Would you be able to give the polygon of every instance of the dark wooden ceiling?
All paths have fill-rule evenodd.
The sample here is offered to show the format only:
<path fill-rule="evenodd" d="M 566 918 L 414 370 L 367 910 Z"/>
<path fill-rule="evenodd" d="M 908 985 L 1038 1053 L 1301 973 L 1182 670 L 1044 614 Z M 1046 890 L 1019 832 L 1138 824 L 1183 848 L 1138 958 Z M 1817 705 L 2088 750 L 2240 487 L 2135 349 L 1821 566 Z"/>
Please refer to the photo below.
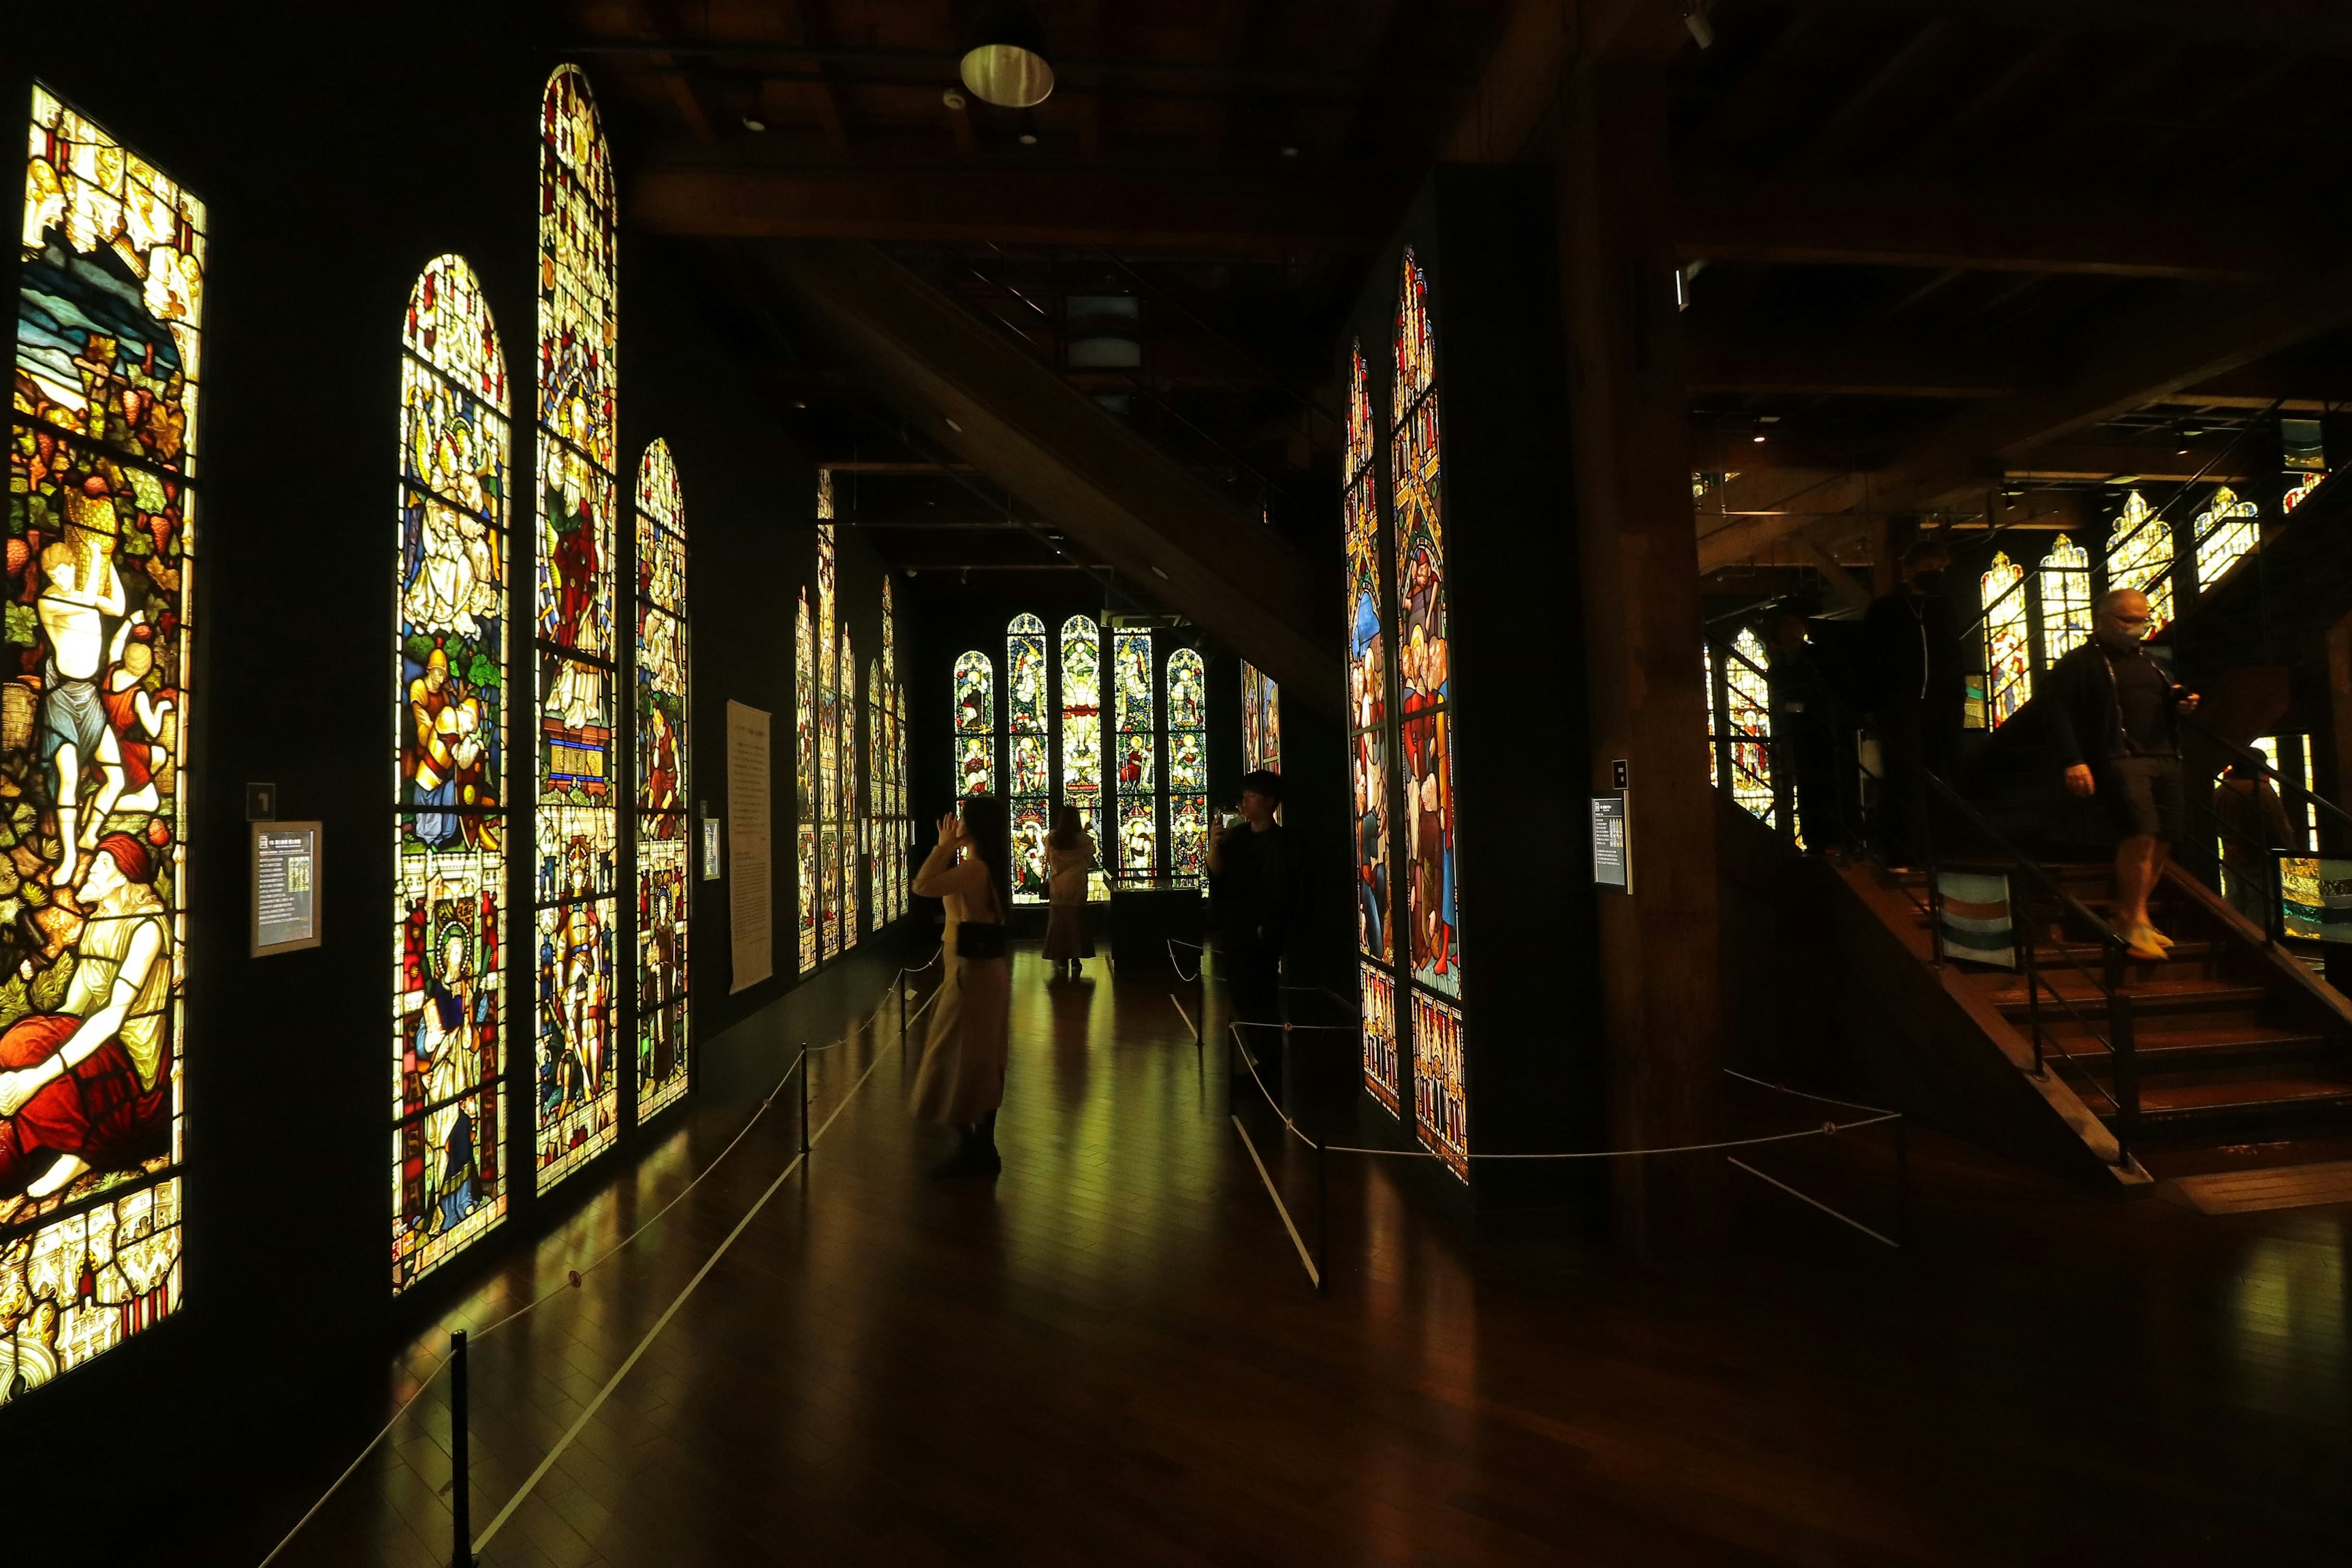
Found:
<path fill-rule="evenodd" d="M 874 240 L 1300 542 L 1324 549 L 1336 515 L 1330 345 L 1371 253 L 1435 158 L 1542 156 L 1557 80 L 1574 49 L 1614 55 L 1606 68 L 1664 71 L 1673 101 L 1675 247 L 1688 275 L 1685 349 L 1696 468 L 1741 474 L 1699 504 L 1704 565 L 1769 554 L 1792 530 L 1833 544 L 1894 512 L 1981 521 L 2027 490 L 2087 490 L 2125 474 L 2177 481 L 2245 461 L 2272 412 L 2322 409 L 2351 396 L 2337 326 L 2352 320 L 2341 220 L 2352 150 L 2339 75 L 2352 58 L 2352 8 L 2301 0 L 1712 0 L 1706 49 L 1684 27 L 1685 0 L 1045 0 L 1039 6 L 1059 76 L 1053 98 L 1030 112 L 948 104 L 967 13 L 949 0 L 583 0 L 557 6 L 562 40 L 589 63 L 621 147 L 625 223 L 705 249 L 712 277 L 786 336 L 760 275 L 730 248 L 793 236 Z M 917 470 L 891 420 L 815 358 L 784 354 L 772 375 L 828 458 L 872 464 L 857 491 L 892 559 L 920 571 L 1083 566 L 975 475 Z M 1138 299 L 1137 365 L 1074 365 L 1072 300 L 1119 293 Z"/>

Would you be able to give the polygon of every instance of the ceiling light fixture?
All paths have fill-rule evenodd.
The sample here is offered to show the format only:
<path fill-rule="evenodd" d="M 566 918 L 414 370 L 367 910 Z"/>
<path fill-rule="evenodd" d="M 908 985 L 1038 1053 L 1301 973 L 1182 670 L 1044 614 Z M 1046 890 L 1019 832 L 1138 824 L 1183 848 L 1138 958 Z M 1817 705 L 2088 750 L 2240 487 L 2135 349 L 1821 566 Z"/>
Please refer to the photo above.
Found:
<path fill-rule="evenodd" d="M 1711 47 L 1716 36 L 1712 25 L 1706 16 L 1704 0 L 1695 0 L 1684 13 L 1684 25 L 1699 47 L 1704 50 Z"/>
<path fill-rule="evenodd" d="M 746 131 L 756 133 L 763 132 L 768 129 L 764 121 L 752 114 L 745 114 L 741 120 L 741 125 Z"/>
<path fill-rule="evenodd" d="M 1018 133 L 1017 139 L 1020 144 L 1025 146 L 1034 146 L 1037 144 L 1038 138 L 1034 132 L 1025 130 Z"/>
<path fill-rule="evenodd" d="M 1280 150 L 1281 156 L 1285 158 L 1295 158 L 1298 155 L 1299 150 L 1296 145 L 1283 145 Z"/>
<path fill-rule="evenodd" d="M 962 434 L 962 426 L 951 417 L 945 417 L 944 422 L 950 430 L 959 434 Z"/>
<path fill-rule="evenodd" d="M 1164 581 L 1169 581 L 1169 574 L 1160 566 L 1153 564 L 1150 568 L 1154 575 Z"/>
<path fill-rule="evenodd" d="M 1027 109 L 1045 100 L 1055 89 L 1055 74 L 1045 57 L 1045 31 L 1034 13 L 1024 4 L 1000 5 L 983 15 L 973 28 L 959 70 L 964 86 L 983 101 L 1003 108 Z"/>
<path fill-rule="evenodd" d="M 1767 440 L 1767 437 L 1763 434 L 1758 433 L 1751 437 L 1754 444 L 1764 444 Z"/>
<path fill-rule="evenodd" d="M 943 90 L 941 97 L 944 106 L 950 110 L 961 111 L 967 108 L 968 100 L 964 93 L 956 88 L 951 87 Z"/>

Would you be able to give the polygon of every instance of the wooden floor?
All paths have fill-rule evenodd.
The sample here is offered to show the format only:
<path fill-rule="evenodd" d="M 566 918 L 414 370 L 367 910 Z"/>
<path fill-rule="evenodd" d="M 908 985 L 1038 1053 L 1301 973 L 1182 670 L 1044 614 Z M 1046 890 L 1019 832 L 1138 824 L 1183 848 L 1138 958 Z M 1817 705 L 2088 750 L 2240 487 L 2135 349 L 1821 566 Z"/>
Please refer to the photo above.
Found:
<path fill-rule="evenodd" d="M 1916 1247 L 1900 1254 L 1738 1171 L 1727 1173 L 1734 1246 L 1707 1268 L 1638 1268 L 1598 1242 L 1463 1240 L 1399 1163 L 1332 1160 L 1331 1292 L 1318 1299 L 1232 1123 L 1217 1050 L 1196 1053 L 1166 981 L 1052 985 L 1031 952 L 1018 956 L 1002 1180 L 927 1182 L 938 1140 L 902 1111 L 911 1064 L 887 1026 L 818 1059 L 814 1160 L 785 1180 L 484 1550 L 488 1564 L 978 1563 L 2343 1563 L 2352 1557 L 2352 1366 L 2347 1342 L 2347 1206 L 2221 1216 L 2069 1190 L 1947 1141 L 1915 1136 Z M 797 1118 L 777 1112 L 630 1249 L 475 1349 L 471 1382 L 475 1530 L 486 1527 L 793 1158 Z M 278 1562 L 424 1566 L 449 1562 L 446 1384 L 437 1383 Z M 742 1127 L 745 1105 L 717 1095 L 458 1314 L 479 1324 L 555 1284 L 666 1202 Z M 440 1349 L 439 1331 L 405 1349 L 383 1393 L 320 1412 L 291 1473 L 257 1481 L 192 1535 L 192 1561 L 257 1563 Z M 1749 1155 L 1753 1164 L 1887 1226 L 1888 1145 L 1857 1135 Z M 1311 1234 L 1312 1171 L 1259 1107 L 1250 1125 Z M 1351 1042 L 1301 1035 L 1297 1075 Z M 1754 1125 L 1804 1126 L 1820 1111 L 1759 1106 Z M 1329 1018 L 1334 1004 L 1302 994 L 1298 1016 Z"/>

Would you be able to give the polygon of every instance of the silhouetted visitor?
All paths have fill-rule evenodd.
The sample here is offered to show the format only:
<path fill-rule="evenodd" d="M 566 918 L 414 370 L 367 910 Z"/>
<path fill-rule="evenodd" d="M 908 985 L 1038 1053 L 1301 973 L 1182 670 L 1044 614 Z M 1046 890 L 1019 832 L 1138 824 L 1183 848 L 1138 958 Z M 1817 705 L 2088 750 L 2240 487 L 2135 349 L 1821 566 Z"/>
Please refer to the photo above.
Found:
<path fill-rule="evenodd" d="M 1873 602 L 1864 618 L 1864 689 L 1885 773 L 1879 809 L 1880 850 L 1892 864 L 1922 864 L 1930 847 L 1932 795 L 1925 772 L 1948 769 L 1962 727 L 1966 692 L 1958 639 L 1948 603 L 1937 590 L 1951 560 L 1950 548 L 1938 540 L 1927 537 L 1915 542 L 1902 557 L 1898 588 Z"/>
<path fill-rule="evenodd" d="M 1274 820 L 1284 792 L 1279 773 L 1257 769 L 1242 777 L 1237 822 L 1229 826 L 1222 813 L 1213 815 L 1209 831 L 1208 863 L 1216 900 L 1221 953 L 1225 963 L 1234 1014 L 1243 1023 L 1265 1025 L 1280 1023 L 1280 963 L 1291 915 L 1293 864 L 1286 830 Z M 1271 1028 L 1245 1029 L 1247 1047 L 1277 1082 L 1282 1060 L 1280 1030 Z"/>
<path fill-rule="evenodd" d="M 956 1128 L 959 1145 L 932 1170 L 935 1177 L 1002 1170 L 992 1133 L 1003 1091 L 1008 1059 L 1009 975 L 1004 921 L 1011 903 L 1006 809 L 997 797 L 979 795 L 961 801 L 961 817 L 952 811 L 938 821 L 939 841 L 913 879 L 915 894 L 942 899 L 945 910 L 942 958 L 946 969 L 909 1100 L 916 1115 Z"/>
<path fill-rule="evenodd" d="M 1783 611 L 1771 624 L 1769 678 L 1774 710 L 1774 739 L 1792 778 L 1799 834 L 1809 851 L 1822 852 L 1838 847 L 1846 837 L 1837 797 L 1834 731 L 1831 718 L 1832 696 L 1816 652 L 1809 639 L 1805 617 L 1792 609 Z"/>
<path fill-rule="evenodd" d="M 2102 595 L 2095 606 L 2093 637 L 2051 667 L 2041 700 L 2048 706 L 2045 723 L 2069 793 L 2079 798 L 2099 797 L 2118 837 L 2115 863 L 2117 910 L 2114 928 L 2135 958 L 2161 960 L 2172 941 L 2150 922 L 2147 902 L 2173 843 L 2179 841 L 2185 808 L 2177 718 L 2199 703 L 2149 654 L 2144 642 L 2152 619 L 2147 597 L 2135 589 L 2118 589 Z"/>
<path fill-rule="evenodd" d="M 1096 954 L 1086 923 L 1090 876 L 1097 860 L 1097 847 L 1085 828 L 1076 806 L 1065 804 L 1046 841 L 1046 859 L 1051 901 L 1043 954 L 1060 976 L 1066 964 L 1069 978 L 1076 978 L 1084 960 Z"/>
<path fill-rule="evenodd" d="M 2252 761 L 2234 762 L 2214 790 L 2212 808 L 2221 828 L 2224 896 L 2233 908 L 2266 931 L 2271 924 L 2272 868 L 2274 851 L 2292 847 L 2294 839 L 2285 808 L 2265 773 Z"/>

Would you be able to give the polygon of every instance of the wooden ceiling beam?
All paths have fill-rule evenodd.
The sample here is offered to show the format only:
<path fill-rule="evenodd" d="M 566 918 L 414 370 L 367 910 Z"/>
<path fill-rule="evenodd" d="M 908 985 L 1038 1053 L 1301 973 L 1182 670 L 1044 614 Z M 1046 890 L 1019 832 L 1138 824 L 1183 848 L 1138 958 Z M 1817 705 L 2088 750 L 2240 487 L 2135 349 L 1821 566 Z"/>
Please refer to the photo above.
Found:
<path fill-rule="evenodd" d="M 1391 175 L 1322 171 L 1293 177 L 1097 169 L 911 169 L 887 174 L 702 164 L 648 168 L 632 179 L 622 205 L 627 222 L 647 232 L 710 237 L 858 239 L 887 242 L 974 242 L 1202 249 L 1251 255 L 1276 254 L 1304 245 L 1375 243 L 1393 222 L 1402 194 Z"/>
<path fill-rule="evenodd" d="M 1564 72 L 1578 59 L 1633 68 L 1660 65 L 1694 45 L 1682 22 L 1687 0 L 1589 0 L 1573 6 L 1558 0 L 1517 0 L 1442 146 L 1439 157 L 1454 162 L 1510 163 L 1549 148 L 1540 135 L 1552 112 Z"/>
<path fill-rule="evenodd" d="M 2253 50 L 2284 47 L 2337 56 L 2352 56 L 2352 10 L 2331 0 L 1808 0 L 1811 10 L 1843 18 L 1932 16 L 2042 34 L 2062 30 Z"/>
<path fill-rule="evenodd" d="M 1700 329 L 1685 332 L 1685 382 L 1694 392 L 1801 396 L 1867 396 L 1936 399 L 1978 399 L 2006 395 L 2031 383 L 2039 367 L 2021 355 L 1878 335 L 1759 341 L 1729 338 Z"/>
<path fill-rule="evenodd" d="M 2084 193 L 1970 187 L 1915 182 L 1817 178 L 1778 182 L 1769 186 L 1695 183 L 1678 195 L 1675 216 L 1677 250 L 1684 258 L 2094 274 L 2243 281 L 2304 272 L 2314 260 L 2307 242 L 2265 211 L 2220 212 L 2201 201 L 2193 222 L 2181 208 L 2163 209 L 2144 199 L 2087 196 Z"/>

